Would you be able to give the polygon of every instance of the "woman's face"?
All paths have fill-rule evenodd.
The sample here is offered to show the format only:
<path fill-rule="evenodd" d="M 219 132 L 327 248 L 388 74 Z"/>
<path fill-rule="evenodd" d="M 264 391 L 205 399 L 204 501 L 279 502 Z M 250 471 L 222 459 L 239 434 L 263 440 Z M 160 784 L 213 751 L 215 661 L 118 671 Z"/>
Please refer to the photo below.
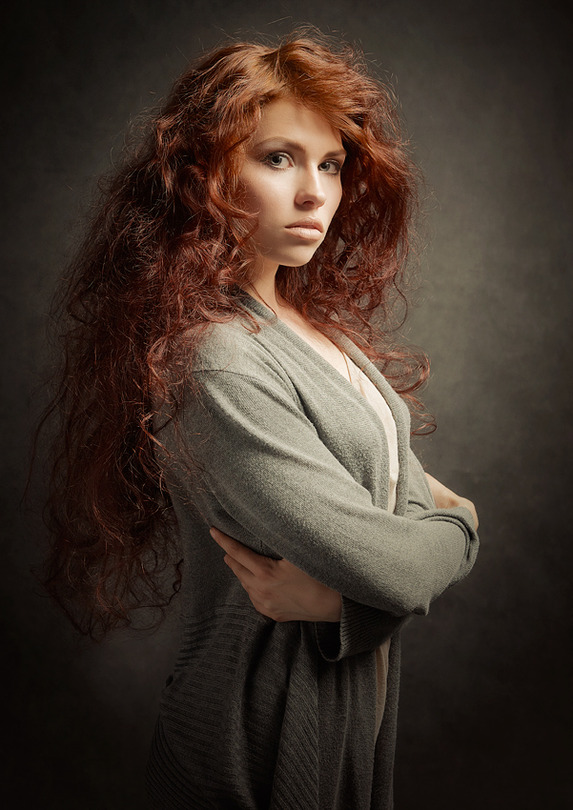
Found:
<path fill-rule="evenodd" d="M 322 116 L 292 99 L 285 98 L 271 101 L 263 108 L 261 120 L 251 139 L 247 142 L 239 179 L 243 196 L 241 202 L 245 209 L 258 215 L 258 225 L 253 240 L 260 262 L 257 273 L 275 272 L 279 265 L 298 267 L 309 261 L 323 240 L 342 197 L 341 170 L 345 155 L 340 135 Z"/>

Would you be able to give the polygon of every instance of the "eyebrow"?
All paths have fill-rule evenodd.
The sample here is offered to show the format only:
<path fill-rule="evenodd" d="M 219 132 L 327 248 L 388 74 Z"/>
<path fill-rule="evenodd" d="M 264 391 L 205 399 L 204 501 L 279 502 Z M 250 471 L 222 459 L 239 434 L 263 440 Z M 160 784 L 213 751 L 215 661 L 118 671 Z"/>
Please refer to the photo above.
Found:
<path fill-rule="evenodd" d="M 276 136 L 264 140 L 254 145 L 254 149 L 269 148 L 273 143 L 281 146 L 294 151 L 305 152 L 306 148 L 300 143 Z M 324 154 L 323 158 L 344 158 L 347 154 L 346 149 L 342 148 L 341 149 L 328 152 Z"/>

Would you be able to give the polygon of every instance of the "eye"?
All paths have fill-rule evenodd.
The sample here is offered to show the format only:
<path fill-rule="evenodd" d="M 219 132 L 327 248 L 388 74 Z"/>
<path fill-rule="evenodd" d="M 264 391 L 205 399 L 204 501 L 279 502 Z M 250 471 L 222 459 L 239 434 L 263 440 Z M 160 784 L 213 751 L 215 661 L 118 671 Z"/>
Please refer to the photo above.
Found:
<path fill-rule="evenodd" d="M 281 152 L 274 152 L 267 155 L 263 158 L 263 163 L 265 163 L 274 169 L 284 169 L 288 167 L 292 162 L 290 157 L 287 153 Z"/>
<path fill-rule="evenodd" d="M 342 168 L 342 164 L 336 160 L 327 160 L 319 165 L 319 169 L 325 173 L 335 175 L 340 173 Z"/>

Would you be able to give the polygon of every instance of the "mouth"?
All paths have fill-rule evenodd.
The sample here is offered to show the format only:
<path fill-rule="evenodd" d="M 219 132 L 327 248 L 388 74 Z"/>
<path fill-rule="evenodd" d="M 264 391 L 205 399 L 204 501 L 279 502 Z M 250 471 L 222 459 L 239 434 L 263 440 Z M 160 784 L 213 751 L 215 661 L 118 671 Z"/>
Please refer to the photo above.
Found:
<path fill-rule="evenodd" d="M 312 218 L 308 218 L 296 222 L 286 227 L 289 232 L 301 238 L 311 240 L 318 240 L 322 235 L 324 229 L 320 221 Z"/>

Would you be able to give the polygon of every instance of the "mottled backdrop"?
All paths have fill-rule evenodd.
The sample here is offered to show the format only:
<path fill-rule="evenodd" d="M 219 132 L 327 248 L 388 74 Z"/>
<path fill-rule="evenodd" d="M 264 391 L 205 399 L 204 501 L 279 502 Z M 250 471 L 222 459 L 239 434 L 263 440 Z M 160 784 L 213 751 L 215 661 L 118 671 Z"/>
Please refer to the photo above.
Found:
<path fill-rule="evenodd" d="M 2 326 L 4 330 L 2 452 L 3 546 L 2 667 L 11 679 L 5 690 L 2 724 L 8 736 L 0 793 L 5 808 L 134 810 L 143 806 L 142 773 L 161 686 L 169 670 L 177 619 L 173 616 L 158 634 L 142 638 L 120 635 L 97 647 L 76 637 L 52 605 L 36 593 L 28 568 L 38 559 L 44 536 L 40 516 L 43 481 L 37 474 L 27 504 L 20 503 L 27 473 L 30 429 L 46 397 L 39 385 L 49 369 L 46 311 L 96 179 L 119 154 L 126 126 L 142 109 L 157 104 L 188 60 L 229 33 L 284 32 L 307 21 L 360 43 L 379 75 L 392 81 L 398 93 L 413 146 L 426 177 L 423 282 L 406 332 L 432 355 L 432 378 L 425 398 L 439 419 L 438 433 L 417 445 L 428 467 L 449 485 L 476 500 L 481 517 L 482 551 L 471 577 L 437 601 L 429 617 L 416 620 L 406 629 L 397 770 L 397 810 L 570 807 L 571 707 L 571 537 L 568 514 L 571 437 L 571 250 L 568 229 L 571 212 L 571 17 L 551 3 L 457 0 L 266 2 L 150 0 L 81 3 L 15 1 L 2 20 L 2 184 Z"/>

